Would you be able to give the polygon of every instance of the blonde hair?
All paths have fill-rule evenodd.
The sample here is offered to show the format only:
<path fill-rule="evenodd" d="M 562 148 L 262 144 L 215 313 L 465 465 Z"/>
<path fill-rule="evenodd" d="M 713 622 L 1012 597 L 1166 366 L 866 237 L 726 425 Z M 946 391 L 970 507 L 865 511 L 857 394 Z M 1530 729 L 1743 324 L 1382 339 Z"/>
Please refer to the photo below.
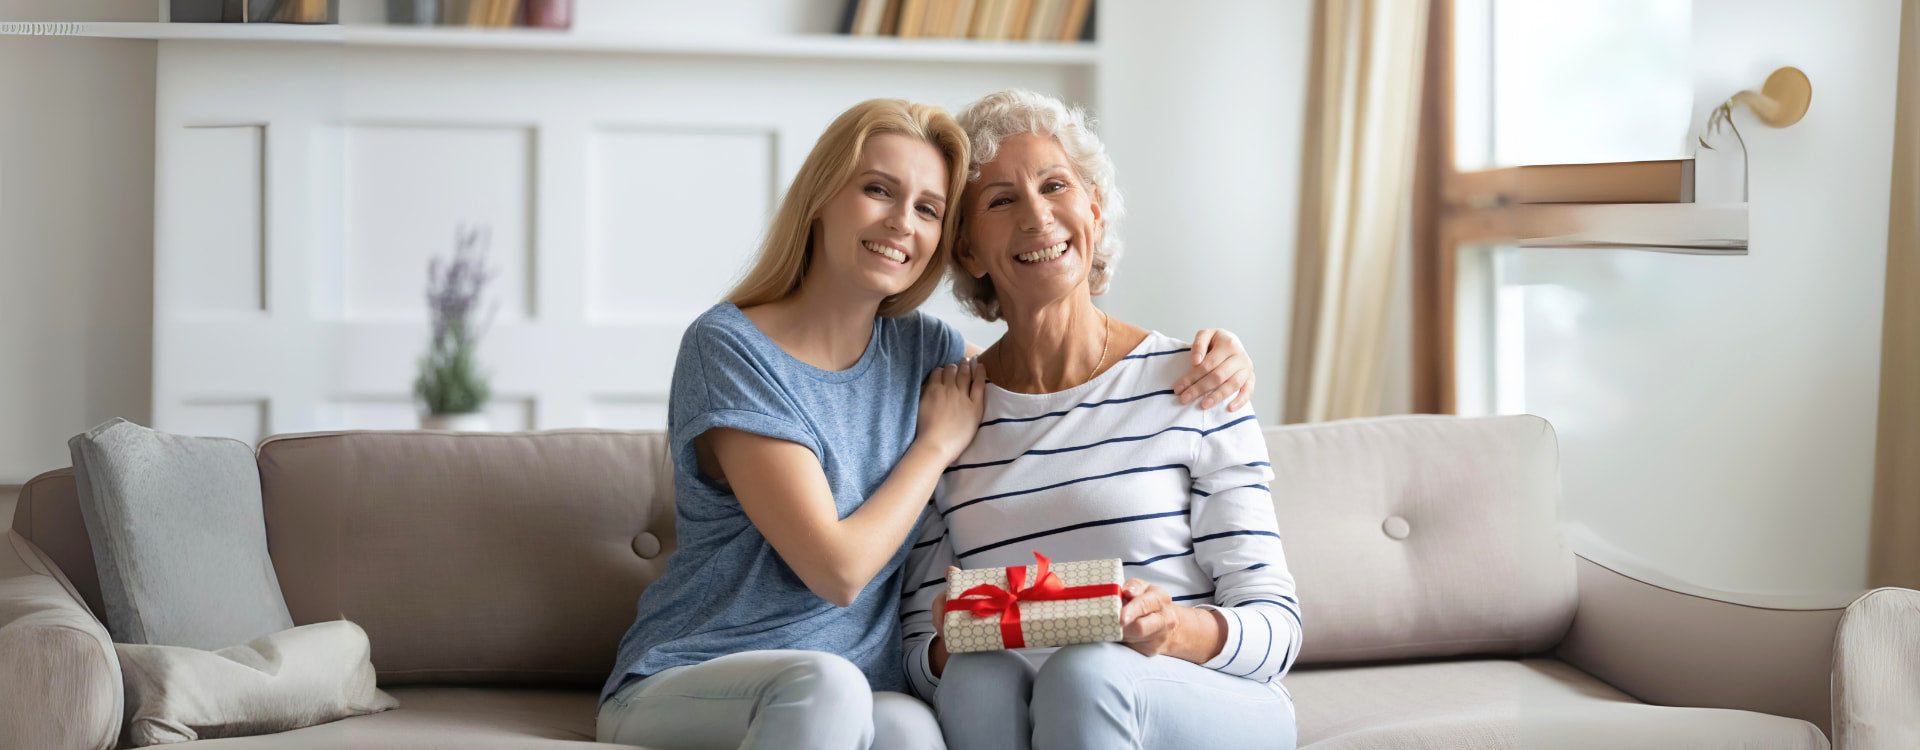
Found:
<path fill-rule="evenodd" d="M 741 308 L 781 300 L 798 291 L 812 261 L 812 227 L 825 205 L 852 177 L 867 141 L 880 134 L 900 134 L 934 145 L 948 162 L 947 196 L 950 204 L 942 221 L 941 239 L 919 278 L 907 289 L 883 299 L 878 314 L 893 318 L 911 312 L 923 303 L 940 284 L 956 233 L 960 211 L 954 209 L 965 186 L 969 152 L 967 137 L 954 118 L 941 107 L 898 99 L 872 99 L 853 106 L 834 120 L 814 146 L 790 186 L 770 226 L 754 264 L 725 298 Z"/>
<path fill-rule="evenodd" d="M 1103 143 L 1094 132 L 1094 119 L 1081 107 L 1069 107 L 1054 97 L 1026 90 L 1014 89 L 990 94 L 966 106 L 957 117 L 969 138 L 971 150 L 967 178 L 970 183 L 980 177 L 980 166 L 993 160 L 1004 139 L 1024 133 L 1052 137 L 1059 143 L 1078 179 L 1095 186 L 1104 230 L 1099 245 L 1093 249 L 1089 280 L 1090 294 L 1099 295 L 1107 292 L 1123 246 L 1117 228 L 1126 211 L 1123 196 L 1115 181 L 1115 167 Z M 986 321 L 1000 320 L 1001 310 L 991 278 L 975 278 L 954 260 L 952 291 L 965 308 Z"/>

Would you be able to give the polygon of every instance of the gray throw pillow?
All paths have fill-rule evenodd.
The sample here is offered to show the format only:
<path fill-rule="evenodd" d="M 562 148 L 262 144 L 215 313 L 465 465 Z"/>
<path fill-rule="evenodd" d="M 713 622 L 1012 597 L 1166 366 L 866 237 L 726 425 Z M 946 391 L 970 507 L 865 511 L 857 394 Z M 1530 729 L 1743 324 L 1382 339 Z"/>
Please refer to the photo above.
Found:
<path fill-rule="evenodd" d="M 397 707 L 396 699 L 377 689 L 366 632 L 352 622 L 341 620 L 312 624 L 260 637 L 243 645 L 212 651 L 167 646 L 115 645 L 125 685 L 126 713 L 122 746 L 136 747 L 204 739 L 275 733 Z"/>
<path fill-rule="evenodd" d="M 170 435 L 115 418 L 69 440 L 81 512 L 97 567 L 108 630 L 116 642 L 176 646 L 212 650 L 240 644 L 293 626 L 267 550 L 258 470 L 252 449 L 238 440 Z"/>

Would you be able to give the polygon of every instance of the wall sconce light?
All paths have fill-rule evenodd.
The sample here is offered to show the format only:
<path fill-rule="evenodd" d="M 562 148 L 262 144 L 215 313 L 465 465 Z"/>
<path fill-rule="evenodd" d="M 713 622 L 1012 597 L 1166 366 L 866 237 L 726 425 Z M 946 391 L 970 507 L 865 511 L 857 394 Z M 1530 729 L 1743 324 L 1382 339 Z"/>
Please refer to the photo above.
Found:
<path fill-rule="evenodd" d="M 1745 105 L 1762 123 L 1775 128 L 1783 128 L 1797 123 L 1809 109 L 1812 92 L 1810 81 L 1802 70 L 1788 66 L 1777 69 L 1770 74 L 1757 93 L 1750 89 L 1738 92 L 1713 110 L 1698 141 L 1701 147 L 1710 150 L 1715 148 L 1706 141 L 1709 136 L 1717 134 L 1723 126 L 1732 132 L 1741 149 L 1743 171 L 1741 200 L 1748 200 L 1747 174 L 1749 174 L 1746 145 L 1732 118 L 1732 108 L 1737 104 Z"/>
<path fill-rule="evenodd" d="M 1729 104 L 1745 104 L 1762 123 L 1775 128 L 1783 128 L 1797 123 L 1808 110 L 1812 93 L 1810 81 L 1802 71 L 1791 66 L 1780 68 L 1772 72 L 1757 93 L 1751 90 L 1742 90 L 1729 99 Z"/>

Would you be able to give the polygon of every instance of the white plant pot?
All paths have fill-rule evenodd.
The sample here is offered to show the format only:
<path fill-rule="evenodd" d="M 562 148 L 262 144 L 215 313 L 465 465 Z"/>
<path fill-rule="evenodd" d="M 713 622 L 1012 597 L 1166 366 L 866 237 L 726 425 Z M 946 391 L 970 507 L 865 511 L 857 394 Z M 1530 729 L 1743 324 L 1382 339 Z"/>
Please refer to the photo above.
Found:
<path fill-rule="evenodd" d="M 428 414 L 421 418 L 421 429 L 466 432 L 481 432 L 490 431 L 491 427 L 489 416 L 483 411 L 457 414 Z"/>

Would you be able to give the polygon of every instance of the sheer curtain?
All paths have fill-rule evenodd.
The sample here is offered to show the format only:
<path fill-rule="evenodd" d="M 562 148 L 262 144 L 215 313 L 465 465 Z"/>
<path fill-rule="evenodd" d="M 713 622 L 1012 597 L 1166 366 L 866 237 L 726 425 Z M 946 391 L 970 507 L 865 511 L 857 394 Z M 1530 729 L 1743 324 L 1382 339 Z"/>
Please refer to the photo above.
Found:
<path fill-rule="evenodd" d="M 1920 588 L 1920 0 L 1904 0 L 1902 14 L 1892 183 L 1889 227 L 1874 503 L 1869 570 L 1869 585 Z"/>
<path fill-rule="evenodd" d="M 1370 415 L 1378 413 L 1397 252 L 1409 224 L 1429 0 L 1319 0 L 1316 5 L 1313 59 L 1309 85 L 1293 316 L 1284 415 L 1286 422 L 1306 422 Z"/>

